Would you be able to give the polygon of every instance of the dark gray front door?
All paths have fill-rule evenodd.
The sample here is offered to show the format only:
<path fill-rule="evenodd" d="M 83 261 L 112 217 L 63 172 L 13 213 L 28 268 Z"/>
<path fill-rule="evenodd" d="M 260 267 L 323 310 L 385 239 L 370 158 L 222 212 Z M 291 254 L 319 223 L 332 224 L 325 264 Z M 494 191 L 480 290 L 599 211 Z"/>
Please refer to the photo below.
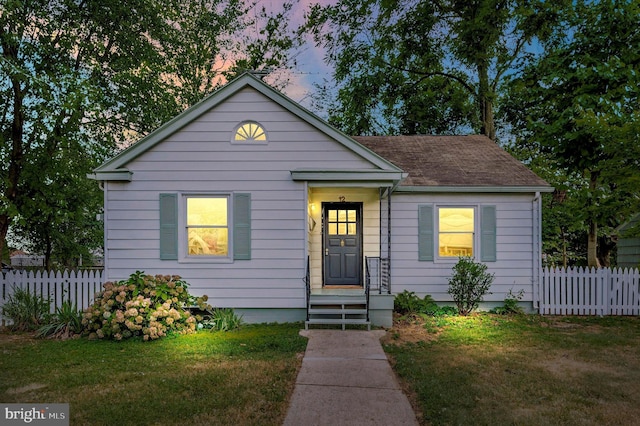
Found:
<path fill-rule="evenodd" d="M 361 222 L 362 208 L 362 203 L 323 203 L 323 225 L 324 285 L 362 285 L 362 226 Z"/>

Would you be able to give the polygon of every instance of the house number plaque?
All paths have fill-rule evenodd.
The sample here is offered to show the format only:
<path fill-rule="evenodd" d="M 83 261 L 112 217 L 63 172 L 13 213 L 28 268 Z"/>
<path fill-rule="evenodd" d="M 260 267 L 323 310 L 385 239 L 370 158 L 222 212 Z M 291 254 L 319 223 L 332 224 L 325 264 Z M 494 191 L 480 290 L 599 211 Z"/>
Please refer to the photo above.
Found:
<path fill-rule="evenodd" d="M 346 200 L 345 196 L 340 196 L 338 197 L 340 202 L 345 202 L 345 198 Z"/>

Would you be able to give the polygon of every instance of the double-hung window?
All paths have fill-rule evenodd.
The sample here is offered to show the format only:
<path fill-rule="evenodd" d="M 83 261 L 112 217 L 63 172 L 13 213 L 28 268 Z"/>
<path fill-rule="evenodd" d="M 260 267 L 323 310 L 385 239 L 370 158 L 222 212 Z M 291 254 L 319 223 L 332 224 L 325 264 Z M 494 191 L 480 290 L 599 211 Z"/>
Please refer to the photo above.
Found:
<path fill-rule="evenodd" d="M 466 256 L 470 257 L 474 255 L 475 225 L 475 209 L 470 207 L 438 207 L 438 255 L 441 257 L 455 257 Z"/>
<path fill-rule="evenodd" d="M 160 259 L 164 260 L 193 261 L 198 262 L 212 260 L 251 260 L 251 193 L 203 194 L 160 193 L 159 214 Z"/>
<path fill-rule="evenodd" d="M 466 206 L 454 206 L 426 204 L 418 206 L 418 260 L 427 261 L 455 259 L 462 256 L 478 258 L 482 261 L 495 262 L 497 258 L 496 217 L 496 206 L 492 205 Z"/>
<path fill-rule="evenodd" d="M 229 208 L 228 210 L 229 200 L 227 196 L 188 196 L 186 199 L 186 228 L 188 256 L 217 256 L 226 257 L 229 253 Z"/>

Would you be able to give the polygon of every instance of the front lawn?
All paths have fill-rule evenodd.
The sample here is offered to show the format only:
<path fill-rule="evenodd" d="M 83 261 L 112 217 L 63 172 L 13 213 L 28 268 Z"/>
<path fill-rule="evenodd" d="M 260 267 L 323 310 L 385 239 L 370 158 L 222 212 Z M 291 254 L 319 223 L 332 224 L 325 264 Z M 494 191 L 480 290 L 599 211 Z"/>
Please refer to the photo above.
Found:
<path fill-rule="evenodd" d="M 201 425 L 225 424 L 260 425 L 279 425 L 283 422 L 307 340 L 298 335 L 301 324 L 270 325 L 248 325 L 233 332 L 214 332 L 202 331 L 195 334 L 169 337 L 156 341 L 91 341 L 84 339 L 62 341 L 34 339 L 25 335 L 0 334 L 0 401 L 4 403 L 70 403 L 70 424 L 113 425 L 173 425 L 178 424 Z"/>
<path fill-rule="evenodd" d="M 477 314 L 466 317 L 445 317 L 399 323 L 388 333 L 384 346 L 411 399 L 421 424 L 440 425 L 541 425 L 617 425 L 638 424 L 640 417 L 640 317 L 578 318 L 574 317 L 508 316 Z"/>

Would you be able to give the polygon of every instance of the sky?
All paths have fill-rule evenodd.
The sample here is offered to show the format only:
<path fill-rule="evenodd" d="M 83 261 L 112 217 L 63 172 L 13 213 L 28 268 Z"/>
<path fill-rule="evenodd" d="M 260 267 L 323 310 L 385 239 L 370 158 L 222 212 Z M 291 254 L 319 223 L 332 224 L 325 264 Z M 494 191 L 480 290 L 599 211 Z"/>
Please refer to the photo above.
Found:
<path fill-rule="evenodd" d="M 289 97 L 306 108 L 313 110 L 311 107 L 310 93 L 315 92 L 314 83 L 322 84 L 325 80 L 329 82 L 332 78 L 332 68 L 324 62 L 324 49 L 315 47 L 313 41 L 309 38 L 308 42 L 300 49 L 294 53 L 296 60 L 297 66 L 294 70 L 283 72 L 289 79 L 289 85 L 282 91 Z M 298 0 L 291 12 L 291 19 L 289 23 L 293 29 L 304 23 L 304 13 L 309 9 L 310 5 L 318 3 L 324 5 L 336 4 L 337 0 Z M 259 0 L 257 5 L 265 7 L 267 11 L 278 11 L 283 0 Z M 314 111 L 318 113 L 322 116 L 322 112 Z"/>

